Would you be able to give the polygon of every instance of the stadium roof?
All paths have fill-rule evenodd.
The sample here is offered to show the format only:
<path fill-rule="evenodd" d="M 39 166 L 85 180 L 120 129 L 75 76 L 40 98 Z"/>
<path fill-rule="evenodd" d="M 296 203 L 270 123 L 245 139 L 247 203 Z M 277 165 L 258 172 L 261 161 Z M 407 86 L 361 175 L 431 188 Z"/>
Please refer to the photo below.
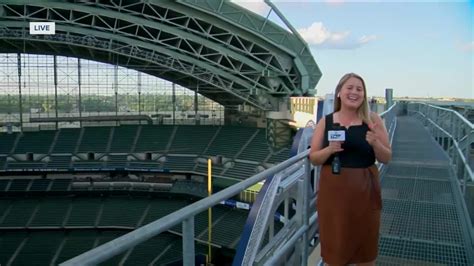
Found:
<path fill-rule="evenodd" d="M 282 28 L 267 18 L 258 15 L 229 1 L 219 0 L 144 0 L 140 1 L 122 0 L 93 0 L 89 1 L 67 0 L 63 1 L 45 0 L 0 0 L 0 52 L 29 53 L 62 55 L 95 60 L 138 70 L 170 81 L 193 90 L 227 107 L 237 106 L 244 103 L 266 111 L 272 108 L 267 98 L 283 96 L 311 96 L 315 94 L 314 88 L 321 77 L 321 73 L 306 44 L 297 33 Z M 52 21 L 56 23 L 56 33 L 52 35 L 29 35 L 29 21 Z"/>

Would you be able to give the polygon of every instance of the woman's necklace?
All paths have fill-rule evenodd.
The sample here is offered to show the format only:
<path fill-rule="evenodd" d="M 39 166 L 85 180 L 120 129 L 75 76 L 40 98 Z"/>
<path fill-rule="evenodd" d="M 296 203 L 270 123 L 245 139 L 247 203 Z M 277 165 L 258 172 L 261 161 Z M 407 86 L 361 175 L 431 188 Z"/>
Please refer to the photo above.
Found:
<path fill-rule="evenodd" d="M 338 119 L 341 125 L 347 128 L 349 128 L 351 126 L 358 125 L 360 124 L 358 120 L 358 118 L 349 120 L 350 119 L 346 120 L 340 118 L 342 118 L 340 114 L 338 114 Z"/>

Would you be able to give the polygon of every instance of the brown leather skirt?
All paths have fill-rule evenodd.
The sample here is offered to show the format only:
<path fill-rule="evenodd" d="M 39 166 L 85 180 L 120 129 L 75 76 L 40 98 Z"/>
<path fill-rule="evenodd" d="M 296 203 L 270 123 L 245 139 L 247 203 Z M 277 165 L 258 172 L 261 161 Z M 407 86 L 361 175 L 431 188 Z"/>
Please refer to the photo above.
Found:
<path fill-rule="evenodd" d="M 321 170 L 317 203 L 321 249 L 321 255 L 325 263 L 339 265 L 368 262 L 376 259 L 378 252 L 378 243 L 381 211 L 382 203 L 378 171 L 375 165 L 367 168 L 342 168 L 340 176 L 332 174 L 330 165 L 323 165 Z"/>

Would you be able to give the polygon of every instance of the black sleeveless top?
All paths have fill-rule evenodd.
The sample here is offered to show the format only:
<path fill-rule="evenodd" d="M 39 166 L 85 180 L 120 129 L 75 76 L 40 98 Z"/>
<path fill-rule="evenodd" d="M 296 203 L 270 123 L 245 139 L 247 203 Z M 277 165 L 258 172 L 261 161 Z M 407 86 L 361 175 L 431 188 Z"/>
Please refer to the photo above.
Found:
<path fill-rule="evenodd" d="M 367 124 L 363 122 L 361 125 L 350 126 L 346 131 L 344 143 L 340 146 L 345 150 L 339 153 L 339 157 L 342 167 L 355 168 L 366 168 L 372 166 L 375 162 L 375 154 L 373 148 L 366 140 L 366 134 L 369 129 Z M 323 148 L 327 147 L 329 145 L 328 136 L 328 131 L 333 129 L 333 113 L 332 113 L 325 116 L 325 130 Z M 329 165 L 333 162 L 334 155 L 331 155 L 324 164 Z"/>

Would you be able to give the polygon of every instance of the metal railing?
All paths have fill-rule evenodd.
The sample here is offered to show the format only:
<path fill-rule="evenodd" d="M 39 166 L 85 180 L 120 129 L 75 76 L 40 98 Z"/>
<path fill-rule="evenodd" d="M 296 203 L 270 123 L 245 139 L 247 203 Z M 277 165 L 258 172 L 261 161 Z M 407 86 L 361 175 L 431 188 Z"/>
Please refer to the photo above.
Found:
<path fill-rule="evenodd" d="M 397 121 L 396 117 L 399 115 L 400 111 L 400 104 L 396 102 L 390 107 L 390 108 L 380 114 L 381 117 L 384 122 L 385 126 L 387 130 L 388 131 L 390 144 L 394 143 L 393 142 L 394 135 L 397 125 Z M 381 163 L 377 163 L 378 165 L 379 172 L 380 172 L 384 171 L 385 165 Z"/>
<path fill-rule="evenodd" d="M 182 224 L 183 238 L 182 237 L 183 249 L 183 265 L 194 265 L 195 254 L 194 245 L 194 220 L 196 215 L 212 207 L 220 204 L 220 202 L 230 198 L 253 185 L 257 184 L 269 176 L 275 175 L 280 172 L 285 170 L 294 164 L 308 161 L 309 149 L 275 166 L 210 196 L 185 207 L 164 217 L 157 220 L 124 235 L 62 263 L 61 265 L 95 265 L 108 259 L 153 237 L 170 229 L 177 224 Z"/>
<path fill-rule="evenodd" d="M 439 143 L 447 153 L 459 182 L 461 187 L 462 193 L 465 194 L 467 182 L 474 182 L 474 177 L 473 172 L 469 164 L 469 159 L 471 146 L 474 141 L 474 125 L 464 117 L 454 110 L 449 109 L 424 103 L 409 103 L 407 109 L 409 115 L 413 115 L 421 119 L 432 135 Z"/>
<path fill-rule="evenodd" d="M 468 231 L 470 235 L 471 243 L 474 247 L 474 225 L 470 218 L 469 212 L 467 206 L 466 187 L 469 182 L 474 182 L 473 172 L 469 163 L 469 159 L 471 146 L 474 141 L 474 128 L 473 124 L 457 112 L 453 110 L 425 103 L 409 103 L 407 108 L 408 114 L 416 117 L 421 120 L 428 129 L 433 137 L 437 140 L 439 145 L 445 150 L 450 160 L 451 165 L 460 187 L 460 192 L 462 193 L 464 202 L 461 207 L 463 211 L 466 222 L 469 228 Z"/>
<path fill-rule="evenodd" d="M 250 241 L 245 244 L 252 248 L 243 247 L 249 251 L 241 258 L 241 262 L 233 265 L 274 265 L 278 263 L 286 263 L 306 265 L 308 256 L 310 252 L 310 241 L 316 234 L 317 215 L 315 205 L 318 177 L 314 178 L 314 184 L 310 184 L 311 172 L 314 168 L 309 161 L 309 144 L 311 139 L 313 128 L 305 128 L 306 133 L 300 142 L 297 155 L 275 166 L 199 201 L 104 244 L 62 263 L 61 265 L 96 265 L 106 260 L 170 229 L 177 224 L 182 224 L 183 265 L 194 265 L 195 253 L 194 245 L 195 241 L 194 228 L 195 216 L 250 187 L 268 178 L 269 183 L 266 190 L 259 193 L 266 193 L 261 196 L 262 200 L 256 213 L 260 218 L 253 221 L 260 227 L 248 236 Z M 381 114 L 392 140 L 396 125 L 398 107 L 396 104 Z M 276 233 L 272 224 L 276 209 L 284 203 L 284 226 Z M 289 211 L 292 201 L 296 199 L 295 213 L 290 218 Z M 263 235 L 269 231 L 269 241 L 263 244 Z M 317 175 L 318 169 L 313 172 Z"/>

